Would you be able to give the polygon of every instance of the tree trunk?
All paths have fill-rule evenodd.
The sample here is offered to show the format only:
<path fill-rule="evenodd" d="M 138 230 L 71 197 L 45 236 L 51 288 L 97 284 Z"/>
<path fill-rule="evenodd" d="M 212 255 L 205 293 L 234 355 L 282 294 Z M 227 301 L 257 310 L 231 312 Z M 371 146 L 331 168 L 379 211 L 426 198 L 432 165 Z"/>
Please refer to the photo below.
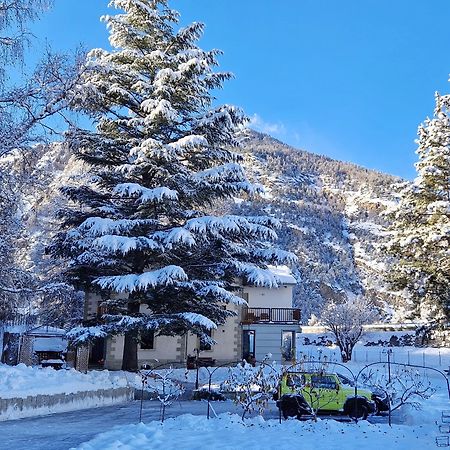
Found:
<path fill-rule="evenodd" d="M 342 344 L 341 342 L 338 342 L 338 345 L 340 349 L 341 357 L 343 363 L 347 363 L 347 362 L 351 361 L 352 354 L 352 350 L 353 348 L 351 346 Z"/>
<path fill-rule="evenodd" d="M 124 345 L 122 365 L 122 370 L 136 372 L 138 369 L 138 358 L 137 354 L 138 346 L 138 332 L 134 330 L 125 333 L 124 340 Z M 140 305 L 139 302 L 129 302 L 128 304 L 127 311 L 130 315 L 134 315 L 134 313 L 138 313 Z"/>

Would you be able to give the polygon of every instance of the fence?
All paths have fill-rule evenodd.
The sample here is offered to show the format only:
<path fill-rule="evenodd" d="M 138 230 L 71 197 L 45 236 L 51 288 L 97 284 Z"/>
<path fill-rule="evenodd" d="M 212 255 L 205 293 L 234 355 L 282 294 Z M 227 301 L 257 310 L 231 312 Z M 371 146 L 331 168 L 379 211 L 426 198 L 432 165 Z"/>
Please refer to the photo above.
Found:
<path fill-rule="evenodd" d="M 362 364 L 368 364 L 376 362 L 387 362 L 387 352 L 390 351 L 390 358 L 391 362 L 416 365 L 424 367 L 427 366 L 436 367 L 448 370 L 450 366 L 450 349 L 442 348 L 429 348 L 403 347 L 386 347 L 357 345 L 353 350 L 352 355 L 352 362 Z M 338 347 L 332 347 L 305 345 L 297 348 L 297 361 L 303 358 L 310 359 L 321 359 L 324 357 L 330 362 L 341 362 L 340 352 Z"/>
<path fill-rule="evenodd" d="M 280 323 L 282 324 L 287 323 L 295 323 L 299 322 L 300 318 L 300 310 L 293 308 L 250 308 L 244 307 L 242 310 L 242 323 Z"/>

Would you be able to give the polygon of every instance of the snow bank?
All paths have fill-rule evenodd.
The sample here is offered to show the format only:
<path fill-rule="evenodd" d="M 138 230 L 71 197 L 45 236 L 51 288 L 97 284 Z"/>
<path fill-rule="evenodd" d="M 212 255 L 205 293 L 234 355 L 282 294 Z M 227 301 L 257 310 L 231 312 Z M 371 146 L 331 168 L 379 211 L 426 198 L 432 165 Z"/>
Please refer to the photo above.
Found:
<path fill-rule="evenodd" d="M 19 398 L 24 398 L 30 396 L 44 395 L 63 394 L 92 391 L 103 389 L 110 389 L 124 387 L 128 386 L 125 378 L 107 371 L 92 371 L 84 374 L 73 369 L 67 370 L 55 370 L 52 368 L 42 368 L 32 367 L 21 364 L 14 366 L 9 366 L 4 364 L 0 364 L 0 399 Z"/>
<path fill-rule="evenodd" d="M 316 423 L 291 420 L 280 423 L 275 420 L 265 420 L 260 417 L 247 420 L 243 423 L 237 415 L 223 414 L 216 418 L 208 420 L 202 416 L 185 415 L 166 420 L 163 424 L 156 422 L 118 427 L 108 432 L 99 435 L 90 441 L 79 446 L 78 450 L 109 450 L 123 448 L 128 450 L 155 449 L 236 449 L 286 449 L 301 448 L 307 450 L 327 450 L 332 449 L 341 450 L 372 450 L 381 448 L 412 449 L 430 449 L 434 443 L 434 436 L 430 435 L 425 429 L 400 425 L 390 428 L 385 424 L 371 424 L 363 420 L 357 424 L 351 423 L 342 423 L 332 420 L 320 420 Z"/>

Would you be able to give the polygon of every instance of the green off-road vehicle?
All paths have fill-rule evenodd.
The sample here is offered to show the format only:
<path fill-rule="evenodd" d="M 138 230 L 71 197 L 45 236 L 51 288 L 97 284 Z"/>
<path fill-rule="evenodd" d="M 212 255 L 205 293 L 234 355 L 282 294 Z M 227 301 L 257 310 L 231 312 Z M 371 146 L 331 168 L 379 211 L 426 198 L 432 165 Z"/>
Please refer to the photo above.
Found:
<path fill-rule="evenodd" d="M 286 372 L 281 379 L 278 394 L 277 406 L 285 419 L 293 416 L 299 419 L 317 414 L 324 414 L 329 415 L 342 414 L 352 418 L 366 419 L 369 414 L 373 414 L 388 409 L 385 400 L 371 391 L 358 388 L 356 396 L 354 385 L 346 384 L 348 380 L 338 374 L 317 372 L 318 373 L 300 372 Z"/>

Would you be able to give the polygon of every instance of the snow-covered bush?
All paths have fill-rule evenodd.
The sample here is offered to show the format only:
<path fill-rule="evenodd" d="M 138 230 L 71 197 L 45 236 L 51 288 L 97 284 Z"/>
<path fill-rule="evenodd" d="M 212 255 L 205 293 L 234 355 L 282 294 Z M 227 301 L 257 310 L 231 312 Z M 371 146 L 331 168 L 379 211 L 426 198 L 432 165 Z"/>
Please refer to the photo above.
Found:
<path fill-rule="evenodd" d="M 255 367 L 245 361 L 235 367 L 229 369 L 229 373 L 228 378 L 222 383 L 222 389 L 231 392 L 235 393 L 234 401 L 243 408 L 242 419 L 245 419 L 246 414 L 257 411 L 259 415 L 262 415 L 267 407 L 269 400 L 273 398 L 273 395 L 276 391 L 279 384 L 280 376 L 279 369 L 275 365 L 268 362 L 270 357 L 268 356 Z"/>
<path fill-rule="evenodd" d="M 165 411 L 166 407 L 171 405 L 175 401 L 184 393 L 185 389 L 182 383 L 174 378 L 174 368 L 170 368 L 166 369 L 152 370 L 147 371 L 143 370 L 139 372 L 142 378 L 142 388 L 147 391 L 155 394 L 157 399 L 160 403 L 161 407 L 161 421 L 163 422 L 165 418 Z"/>

